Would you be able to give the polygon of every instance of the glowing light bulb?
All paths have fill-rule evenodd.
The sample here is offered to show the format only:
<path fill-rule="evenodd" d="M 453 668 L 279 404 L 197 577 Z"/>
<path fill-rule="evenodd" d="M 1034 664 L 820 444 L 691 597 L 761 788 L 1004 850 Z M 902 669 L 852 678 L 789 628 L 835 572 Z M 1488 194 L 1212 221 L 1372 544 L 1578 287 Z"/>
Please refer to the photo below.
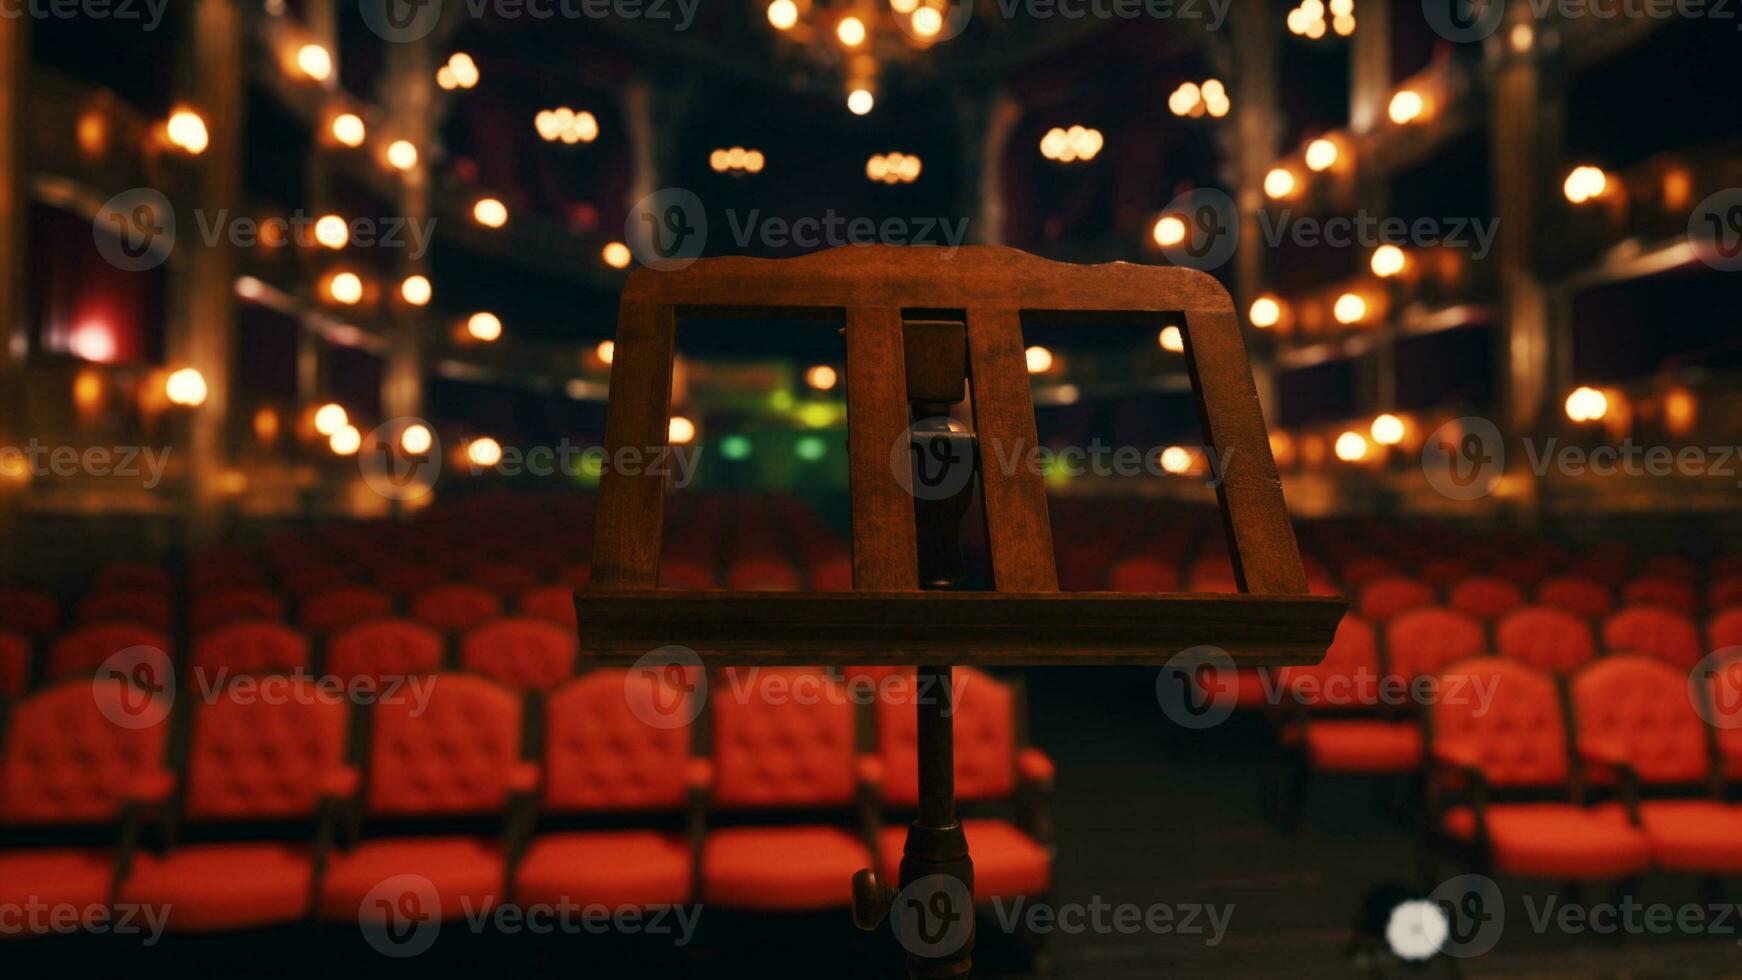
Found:
<path fill-rule="evenodd" d="M 851 15 L 842 19 L 838 24 L 836 30 L 836 36 L 843 45 L 849 47 L 856 47 L 863 43 L 866 37 L 866 29 L 864 23 L 858 18 Z"/>
<path fill-rule="evenodd" d="M 595 349 L 595 353 L 601 362 L 607 365 L 612 364 L 614 359 L 614 341 L 610 340 L 604 340 L 599 343 Z"/>
<path fill-rule="evenodd" d="M 330 280 L 328 289 L 329 295 L 334 301 L 344 305 L 354 305 L 361 300 L 363 293 L 363 285 L 359 276 L 350 272 L 341 272 Z"/>
<path fill-rule="evenodd" d="M 419 455 L 429 451 L 433 444 L 433 434 L 429 428 L 421 424 L 413 424 L 404 429 L 400 436 L 400 448 L 406 453 L 412 455 Z"/>
<path fill-rule="evenodd" d="M 1607 415 L 1609 407 L 1607 396 L 1601 391 L 1587 386 L 1581 386 L 1570 393 L 1565 402 L 1565 411 L 1570 421 L 1581 422 L 1599 421 Z"/>
<path fill-rule="evenodd" d="M 1282 199 L 1291 195 L 1296 187 L 1296 178 L 1292 171 L 1285 168 L 1277 167 L 1268 172 L 1264 180 L 1263 188 L 1267 196 L 1273 199 Z"/>
<path fill-rule="evenodd" d="M 364 121 L 355 113 L 345 113 L 334 117 L 331 126 L 331 133 L 335 140 L 345 146 L 353 148 L 361 146 L 366 139 L 367 131 Z"/>
<path fill-rule="evenodd" d="M 1367 305 L 1365 301 L 1360 295 L 1353 293 L 1343 293 L 1336 301 L 1333 307 L 1333 315 L 1339 324 L 1349 325 L 1359 322 L 1367 315 Z"/>
<path fill-rule="evenodd" d="M 1282 314 L 1282 305 L 1276 298 L 1269 296 L 1259 296 L 1252 304 L 1249 311 L 1249 319 L 1254 328 L 1267 329 L 1274 326 L 1280 321 Z"/>
<path fill-rule="evenodd" d="M 318 408 L 314 415 L 313 420 L 315 431 L 322 436 L 330 436 L 348 424 L 349 419 L 348 414 L 344 407 L 336 403 L 328 403 Z"/>
<path fill-rule="evenodd" d="M 610 267 L 616 269 L 627 268 L 632 259 L 631 250 L 623 243 L 614 241 L 604 246 L 601 252 L 602 260 Z"/>
<path fill-rule="evenodd" d="M 1304 158 L 1309 169 L 1315 172 L 1322 172 L 1335 165 L 1339 156 L 1339 150 L 1337 145 L 1334 141 L 1324 138 L 1312 140 L 1305 151 Z"/>
<path fill-rule="evenodd" d="M 165 380 L 165 395 L 171 403 L 179 406 L 196 407 L 204 403 L 208 395 L 208 386 L 202 374 L 196 369 L 189 367 L 172 372 Z"/>
<path fill-rule="evenodd" d="M 1382 278 L 1388 278 L 1397 274 L 1404 269 L 1407 259 L 1402 249 L 1395 245 L 1385 244 L 1376 249 L 1370 260 L 1370 268 L 1375 275 Z"/>
<path fill-rule="evenodd" d="M 1025 358 L 1028 372 L 1032 374 L 1039 374 L 1044 373 L 1051 369 L 1055 362 L 1053 354 L 1046 348 L 1042 346 L 1031 346 L 1025 349 Z"/>
<path fill-rule="evenodd" d="M 1346 431 L 1339 435 L 1334 445 L 1334 451 L 1337 458 L 1345 462 L 1357 462 L 1365 458 L 1368 454 L 1369 446 L 1367 439 L 1359 433 L 1352 431 Z"/>
<path fill-rule="evenodd" d="M 1187 233 L 1187 226 L 1184 220 L 1178 216 L 1169 214 L 1163 216 L 1157 220 L 1152 230 L 1152 235 L 1155 242 L 1163 248 L 1169 248 L 1180 244 L 1185 240 Z"/>
<path fill-rule="evenodd" d="M 468 441 L 466 447 L 467 460 L 475 466 L 483 468 L 493 467 L 499 463 L 502 457 L 502 447 L 498 441 L 487 436 L 473 439 Z"/>
<path fill-rule="evenodd" d="M 1394 94 L 1388 106 L 1388 114 L 1393 123 L 1403 126 L 1421 117 L 1426 106 L 1421 94 L 1409 89 L 1403 89 Z"/>
<path fill-rule="evenodd" d="M 1183 353 L 1185 349 L 1183 335 L 1179 327 L 1174 325 L 1170 325 L 1163 328 L 1158 335 L 1158 343 L 1161 348 L 1172 353 Z"/>
<path fill-rule="evenodd" d="M 808 369 L 805 375 L 805 379 L 808 385 L 814 389 L 824 391 L 833 389 L 838 382 L 838 372 L 832 367 L 828 365 L 817 365 Z"/>
<path fill-rule="evenodd" d="M 427 277 L 420 275 L 413 275 L 404 279 L 401 285 L 401 296 L 409 305 L 421 307 L 428 304 L 432 297 L 433 290 L 431 282 Z"/>
<path fill-rule="evenodd" d="M 767 9 L 767 17 L 770 24 L 779 31 L 786 31 L 795 26 L 798 20 L 799 12 L 796 4 L 791 0 L 772 0 Z"/>
<path fill-rule="evenodd" d="M 353 425 L 347 424 L 334 431 L 329 437 L 329 447 L 336 455 L 347 456 L 353 455 L 360 450 L 362 441 L 361 432 Z"/>
<path fill-rule="evenodd" d="M 325 81 L 331 76 L 333 69 L 332 57 L 329 51 L 319 44 L 310 43 L 302 46 L 296 53 L 296 65 L 303 74 L 316 81 Z"/>
<path fill-rule="evenodd" d="M 166 124 L 166 132 L 171 143 L 189 153 L 195 155 L 202 154 L 209 144 L 209 134 L 204 120 L 199 114 L 190 109 L 181 109 L 172 113 Z"/>
<path fill-rule="evenodd" d="M 857 88 L 850 93 L 847 100 L 847 106 L 852 114 L 864 116 L 873 110 L 875 98 L 869 90 L 862 88 Z"/>
<path fill-rule="evenodd" d="M 1376 417 L 1370 427 L 1370 434 L 1374 442 L 1386 446 L 1393 446 L 1401 443 L 1405 435 L 1405 425 L 1402 419 L 1395 415 L 1387 413 Z"/>
<path fill-rule="evenodd" d="M 494 341 L 501 336 L 503 328 L 500 319 L 492 313 L 486 312 L 478 312 L 469 317 L 466 326 L 468 335 L 477 340 L 485 342 Z"/>
<path fill-rule="evenodd" d="M 503 227 L 508 222 L 508 210 L 505 204 L 496 198 L 487 197 L 479 200 L 474 204 L 473 217 L 480 224 L 486 227 L 495 229 Z"/>
<path fill-rule="evenodd" d="M 418 152 L 416 147 L 410 142 L 406 140 L 397 140 L 390 144 L 387 151 L 387 161 L 394 168 L 401 171 L 408 171 L 416 167 L 418 160 Z"/>
<path fill-rule="evenodd" d="M 1170 474 L 1179 475 L 1187 473 L 1190 469 L 1192 464 L 1192 454 L 1186 449 L 1179 446 L 1169 446 L 1164 449 L 1160 456 L 1160 463 L 1164 471 Z"/>
<path fill-rule="evenodd" d="M 670 419 L 668 427 L 668 442 L 673 445 L 686 445 L 695 439 L 697 430 L 694 422 L 683 416 L 674 415 Z"/>
<path fill-rule="evenodd" d="M 348 243 L 348 225 L 344 219 L 336 215 L 327 215 L 318 219 L 314 227 L 314 236 L 317 243 L 331 249 L 341 249 Z"/>
<path fill-rule="evenodd" d="M 929 7 L 917 9 L 913 14 L 910 22 L 914 32 L 919 38 L 931 38 L 940 33 L 944 22 L 943 15 L 939 10 Z"/>

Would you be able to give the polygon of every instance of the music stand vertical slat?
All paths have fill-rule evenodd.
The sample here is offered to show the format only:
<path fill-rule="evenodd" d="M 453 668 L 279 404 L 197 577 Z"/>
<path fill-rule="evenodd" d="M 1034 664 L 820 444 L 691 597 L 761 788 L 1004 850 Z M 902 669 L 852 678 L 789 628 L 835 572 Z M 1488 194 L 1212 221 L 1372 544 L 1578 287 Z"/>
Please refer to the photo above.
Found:
<path fill-rule="evenodd" d="M 611 391 L 633 391 L 636 397 L 613 397 L 609 403 L 605 441 L 608 463 L 601 477 L 591 582 L 591 588 L 617 590 L 655 588 L 661 550 L 666 466 L 651 454 L 668 446 L 673 354 L 675 339 L 675 309 L 670 304 L 622 303 L 612 361 Z M 630 453 L 639 453 L 638 461 L 632 461 Z"/>
<path fill-rule="evenodd" d="M 980 471 L 986 529 L 995 587 L 1000 591 L 1053 591 L 1059 588 L 1044 483 L 1030 463 L 1039 444 L 1018 310 L 1002 308 L 971 308 L 967 310 L 967 334 L 972 406 L 981 464 Z"/>
<path fill-rule="evenodd" d="M 908 430 L 902 315 L 897 307 L 849 307 L 846 312 L 847 369 L 846 374 L 849 435 L 849 475 L 852 512 L 852 548 L 855 589 L 867 590 L 912 590 L 918 588 L 917 538 L 912 494 L 897 479 L 897 467 L 910 467 L 911 457 L 901 445 Z"/>

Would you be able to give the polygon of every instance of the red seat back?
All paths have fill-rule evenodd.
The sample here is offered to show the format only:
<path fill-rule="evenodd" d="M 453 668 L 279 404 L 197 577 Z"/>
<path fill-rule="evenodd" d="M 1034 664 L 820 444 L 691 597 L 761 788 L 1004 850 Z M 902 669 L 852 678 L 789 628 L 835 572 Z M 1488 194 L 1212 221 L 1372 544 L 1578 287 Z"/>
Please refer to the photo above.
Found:
<path fill-rule="evenodd" d="M 426 707 L 420 714 L 413 698 L 386 700 L 374 707 L 366 806 L 376 816 L 474 815 L 498 812 L 507 800 L 513 774 L 520 762 L 521 698 L 486 678 L 454 673 L 439 675 L 430 687 Z"/>
<path fill-rule="evenodd" d="M 566 684 L 551 693 L 546 703 L 543 804 L 549 810 L 649 810 L 679 808 L 687 797 L 686 773 L 690 762 L 691 727 L 652 725 L 636 714 L 626 684 L 657 684 L 661 690 L 652 694 L 662 704 L 674 706 L 670 718 L 691 717 L 685 705 L 691 695 L 673 685 L 659 672 L 632 672 L 625 670 L 597 670 Z"/>
<path fill-rule="evenodd" d="M 1608 654 L 1633 653 L 1651 656 L 1684 670 L 1692 668 L 1704 654 L 1698 631 L 1687 617 L 1675 611 L 1659 607 L 1641 606 L 1622 609 L 1607 619 L 1602 627 L 1602 640 Z"/>
<path fill-rule="evenodd" d="M 236 622 L 208 631 L 195 639 L 189 664 L 195 672 L 210 676 L 221 670 L 231 674 L 304 669 L 310 667 L 310 646 L 306 635 L 280 623 L 267 621 Z"/>
<path fill-rule="evenodd" d="M 263 820 L 313 817 L 329 775 L 344 766 L 349 713 L 347 701 L 335 692 L 323 692 L 312 679 L 285 677 L 269 682 L 282 685 L 280 694 L 240 687 L 234 682 L 224 688 L 216 700 L 199 706 L 194 715 L 188 762 L 185 804 L 186 817 L 195 821 Z"/>
<path fill-rule="evenodd" d="M 953 670 L 956 699 L 953 703 L 956 795 L 963 801 L 1009 797 L 1015 787 L 1015 699 L 1011 687 L 982 672 L 968 667 Z M 878 748 L 884 769 L 883 798 L 895 806 L 913 806 L 918 798 L 916 697 L 935 698 L 939 693 L 919 684 L 916 674 L 910 671 L 892 675 L 879 683 L 876 717 Z"/>
<path fill-rule="evenodd" d="M 1416 576 L 1420 581 L 1437 588 L 1444 588 L 1460 580 L 1473 576 L 1474 570 L 1469 563 L 1461 559 L 1451 558 L 1435 558 L 1425 562 L 1417 569 Z"/>
<path fill-rule="evenodd" d="M 326 647 L 326 673 L 344 680 L 367 677 L 376 679 L 432 673 L 440 669 L 443 657 L 443 641 L 440 635 L 426 626 L 404 619 L 377 619 L 351 627 L 330 638 Z"/>
<path fill-rule="evenodd" d="M 1593 658 L 1596 652 L 1595 638 L 1588 621 L 1564 609 L 1548 606 L 1532 606 L 1517 611 L 1503 618 L 1496 627 L 1496 651 L 1500 656 L 1530 664 L 1538 669 L 1556 672 L 1570 672 Z"/>
<path fill-rule="evenodd" d="M 0 588 L 0 626 L 33 637 L 45 637 L 53 633 L 58 625 L 60 613 L 58 603 L 46 593 L 30 589 L 18 588 Z"/>
<path fill-rule="evenodd" d="M 297 567 L 286 572 L 279 581 L 280 588 L 288 594 L 301 598 L 311 597 L 321 592 L 346 585 L 350 579 L 349 575 L 343 568 L 323 563 L 315 563 Z"/>
<path fill-rule="evenodd" d="M 1107 589 L 1118 592 L 1154 593 L 1178 591 L 1179 586 L 1179 576 L 1175 566 L 1171 563 L 1151 555 L 1138 555 L 1119 560 L 1107 573 Z"/>
<path fill-rule="evenodd" d="M 1488 621 L 1497 619 L 1522 606 L 1526 600 L 1522 590 L 1509 581 L 1496 577 L 1474 577 L 1461 580 L 1451 588 L 1447 604 L 1451 608 L 1479 620 Z"/>
<path fill-rule="evenodd" d="M 1410 578 L 1393 576 L 1375 580 L 1361 588 L 1358 606 L 1360 614 L 1370 621 L 1382 622 L 1392 618 L 1405 611 L 1432 605 L 1436 601 L 1433 589 L 1424 583 Z"/>
<path fill-rule="evenodd" d="M 171 602 L 167 594 L 158 591 L 134 589 L 130 590 L 93 592 L 81 601 L 79 607 L 79 621 L 87 623 L 117 621 L 135 622 L 163 631 L 169 631 L 172 618 Z"/>
<path fill-rule="evenodd" d="M 1712 649 L 1718 650 L 1734 646 L 1742 646 L 1742 607 L 1719 613 L 1708 622 L 1708 639 Z"/>
<path fill-rule="evenodd" d="M 170 642 L 162 632 L 141 624 L 121 622 L 91 624 L 76 628 L 56 639 L 49 651 L 46 667 L 46 678 L 54 680 L 80 675 L 89 675 L 111 656 L 133 647 L 147 647 L 169 654 L 171 650 Z"/>
<path fill-rule="evenodd" d="M 162 768 L 168 724 L 137 726 L 119 723 L 114 719 L 164 717 L 168 711 L 139 712 L 136 705 L 149 696 L 121 679 L 101 679 L 64 682 L 19 701 L 10 716 L 5 743 L 4 768 L 0 772 L 0 823 L 39 825 L 93 824 L 115 820 L 136 776 Z"/>
<path fill-rule="evenodd" d="M 1372 626 L 1356 615 L 1345 614 L 1324 659 L 1318 665 L 1282 668 L 1279 682 L 1294 694 L 1302 704 L 1311 709 L 1345 708 L 1378 705 L 1377 686 L 1380 670 L 1376 636 Z M 1352 705 L 1350 701 L 1363 701 Z"/>
<path fill-rule="evenodd" d="M 0 629 L 0 698 L 12 698 L 21 695 L 28 684 L 31 658 L 31 647 L 28 638 L 16 632 Z"/>
<path fill-rule="evenodd" d="M 1699 607 L 1699 596 L 1695 587 L 1689 582 L 1678 578 L 1660 577 L 1641 577 L 1628 582 L 1623 589 L 1623 602 L 1627 605 L 1655 605 L 1674 610 L 1688 616 L 1697 614 Z"/>
<path fill-rule="evenodd" d="M 1403 612 L 1385 625 L 1385 634 L 1389 674 L 1408 680 L 1437 672 L 1446 665 L 1455 661 L 1478 656 L 1487 651 L 1483 628 L 1468 616 L 1448 609 L 1430 607 Z"/>
<path fill-rule="evenodd" d="M 722 672 L 710 686 L 710 702 L 714 715 L 715 804 L 729 809 L 846 805 L 853 798 L 854 709 L 843 686 L 813 668 L 780 668 Z"/>
<path fill-rule="evenodd" d="M 233 622 L 252 620 L 278 620 L 284 617 L 284 603 L 278 596 L 265 589 L 249 586 L 222 589 L 197 596 L 191 602 L 189 616 L 191 630 L 196 633 Z"/>
<path fill-rule="evenodd" d="M 464 637 L 460 651 L 460 662 L 465 669 L 521 689 L 550 690 L 572 676 L 579 641 L 575 632 L 542 620 L 518 617 L 499 620 L 473 630 Z"/>
<path fill-rule="evenodd" d="M 1560 697 L 1551 677 L 1517 661 L 1484 657 L 1452 664 L 1440 675 L 1440 695 L 1428 707 L 1435 743 L 1449 743 L 1467 751 L 1490 784 L 1499 787 L 1538 787 L 1565 784 L 1570 773 Z M 1491 692 L 1491 703 L 1477 693 L 1485 688 Z"/>
<path fill-rule="evenodd" d="M 1605 658 L 1590 665 L 1573 679 L 1571 690 L 1575 726 L 1579 743 L 1606 752 L 1621 752 L 1644 783 L 1696 783 L 1708 777 L 1710 762 L 1705 724 L 1692 706 L 1687 674 L 1662 662 L 1641 656 L 1624 655 Z"/>
<path fill-rule="evenodd" d="M 574 604 L 574 589 L 565 584 L 559 585 L 541 586 L 521 593 L 517 602 L 518 611 L 521 615 L 551 622 L 571 630 L 576 628 L 576 616 Z"/>
<path fill-rule="evenodd" d="M 93 591 L 101 592 L 138 590 L 166 594 L 173 592 L 174 582 L 169 573 L 156 564 L 138 561 L 122 561 L 109 564 L 95 579 Z"/>
<path fill-rule="evenodd" d="M 1726 576 L 1715 580 L 1708 590 L 1707 596 L 1709 608 L 1720 613 L 1733 607 L 1742 607 L 1742 576 Z"/>
<path fill-rule="evenodd" d="M 392 611 L 392 598 L 387 593 L 365 586 L 343 585 L 327 589 L 311 596 L 302 604 L 299 621 L 303 629 L 318 633 L 330 633 L 370 619 L 388 616 Z"/>
<path fill-rule="evenodd" d="M 1571 576 L 1562 576 L 1545 581 L 1537 588 L 1537 598 L 1540 603 L 1558 607 L 1595 621 L 1606 615 L 1614 605 L 1610 590 L 1600 583 L 1586 578 Z"/>
<path fill-rule="evenodd" d="M 424 591 L 413 599 L 410 608 L 411 617 L 439 630 L 461 632 L 475 628 L 501 615 L 503 602 L 495 593 L 474 585 L 456 584 L 445 584 Z"/>
<path fill-rule="evenodd" d="M 378 573 L 374 580 L 379 588 L 396 595 L 412 595 L 443 584 L 447 581 L 446 574 L 438 568 L 429 565 L 409 564 L 394 564 Z"/>
<path fill-rule="evenodd" d="M 468 578 L 471 584 L 499 595 L 509 595 L 538 586 L 542 581 L 541 576 L 530 568 L 518 564 L 496 563 L 486 563 L 474 568 Z"/>

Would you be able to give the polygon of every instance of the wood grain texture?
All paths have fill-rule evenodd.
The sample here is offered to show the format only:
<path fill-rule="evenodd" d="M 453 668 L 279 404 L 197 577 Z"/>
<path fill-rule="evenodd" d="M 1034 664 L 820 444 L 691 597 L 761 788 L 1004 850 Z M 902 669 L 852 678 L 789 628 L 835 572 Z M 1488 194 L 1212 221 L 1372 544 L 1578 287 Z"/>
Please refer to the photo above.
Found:
<path fill-rule="evenodd" d="M 676 316 L 671 306 L 626 301 L 621 305 L 613 358 L 605 440 L 608 459 L 615 461 L 625 449 L 642 452 L 667 447 Z M 655 588 L 663 537 L 663 508 L 667 467 L 646 465 L 633 468 L 610 465 L 601 475 L 590 587 L 601 589 Z"/>
<path fill-rule="evenodd" d="M 1059 586 L 1043 477 L 1030 464 L 1038 439 L 1019 313 L 1016 309 L 972 307 L 966 312 L 972 406 L 980 459 L 980 474 L 987 536 L 995 587 L 1000 591 L 1056 591 Z"/>
<path fill-rule="evenodd" d="M 855 588 L 877 590 L 917 589 L 918 560 L 913 498 L 898 479 L 896 467 L 910 465 L 910 455 L 893 451 L 907 437 L 909 417 L 903 361 L 903 326 L 899 307 L 850 307 L 846 312 L 848 442 L 852 521 L 852 547 Z"/>
<path fill-rule="evenodd" d="M 1346 603 L 1332 596 L 1264 597 L 1229 594 L 1158 594 L 1030 592 L 741 592 L 657 590 L 579 593 L 576 604 L 583 630 L 582 656 L 590 663 L 628 665 L 651 649 L 668 644 L 683 644 L 711 664 L 900 664 L 996 665 L 1159 664 L 1182 649 L 1207 644 L 1223 649 L 1241 666 L 1277 666 L 1315 663 L 1330 643 Z"/>

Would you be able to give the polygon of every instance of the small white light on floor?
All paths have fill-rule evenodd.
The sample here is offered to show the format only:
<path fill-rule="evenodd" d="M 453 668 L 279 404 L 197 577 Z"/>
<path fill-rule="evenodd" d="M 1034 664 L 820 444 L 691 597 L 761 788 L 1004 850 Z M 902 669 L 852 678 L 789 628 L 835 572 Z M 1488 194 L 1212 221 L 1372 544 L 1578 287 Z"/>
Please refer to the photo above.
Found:
<path fill-rule="evenodd" d="M 1427 960 L 1439 953 L 1450 934 L 1450 926 L 1445 912 L 1433 901 L 1426 899 L 1412 899 L 1401 902 L 1391 910 L 1385 929 L 1385 939 L 1392 953 L 1402 960 L 1416 962 Z"/>

